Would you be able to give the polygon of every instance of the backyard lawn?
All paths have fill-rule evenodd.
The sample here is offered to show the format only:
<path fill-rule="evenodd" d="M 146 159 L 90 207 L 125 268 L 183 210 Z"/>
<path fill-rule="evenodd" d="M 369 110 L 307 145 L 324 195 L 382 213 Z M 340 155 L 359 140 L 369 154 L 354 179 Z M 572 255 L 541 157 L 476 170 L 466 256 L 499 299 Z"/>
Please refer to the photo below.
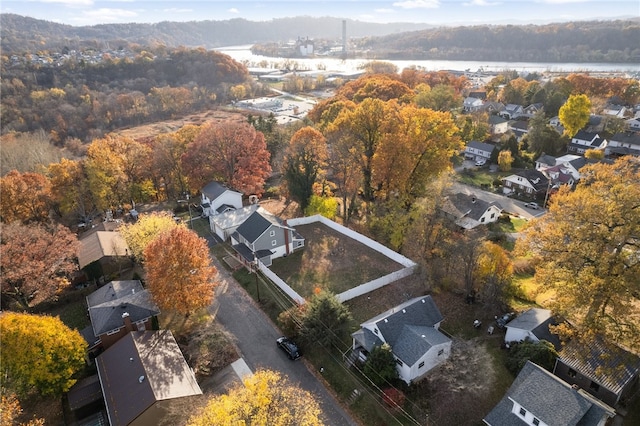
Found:
<path fill-rule="evenodd" d="M 367 282 L 403 268 L 403 266 L 380 253 L 320 223 L 314 223 L 295 227 L 298 232 L 305 237 L 305 245 L 304 249 L 286 257 L 274 260 L 271 270 L 281 278 L 304 298 L 310 297 L 315 291 L 322 289 L 338 294 Z"/>

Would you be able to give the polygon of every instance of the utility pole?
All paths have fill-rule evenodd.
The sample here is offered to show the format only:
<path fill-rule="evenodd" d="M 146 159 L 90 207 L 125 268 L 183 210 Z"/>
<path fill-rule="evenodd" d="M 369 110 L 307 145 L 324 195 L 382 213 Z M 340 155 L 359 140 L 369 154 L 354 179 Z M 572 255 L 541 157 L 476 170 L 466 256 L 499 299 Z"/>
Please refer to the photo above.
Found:
<path fill-rule="evenodd" d="M 192 217 L 189 199 L 190 199 L 190 195 L 187 193 L 185 194 L 186 200 L 177 200 L 179 204 L 180 203 L 186 203 L 188 207 L 189 215 L 189 226 L 187 226 L 191 229 L 193 229 L 192 222 Z"/>
<path fill-rule="evenodd" d="M 256 255 L 254 252 L 254 269 L 256 288 L 258 302 L 260 302 L 259 284 L 258 269 L 258 260 Z"/>

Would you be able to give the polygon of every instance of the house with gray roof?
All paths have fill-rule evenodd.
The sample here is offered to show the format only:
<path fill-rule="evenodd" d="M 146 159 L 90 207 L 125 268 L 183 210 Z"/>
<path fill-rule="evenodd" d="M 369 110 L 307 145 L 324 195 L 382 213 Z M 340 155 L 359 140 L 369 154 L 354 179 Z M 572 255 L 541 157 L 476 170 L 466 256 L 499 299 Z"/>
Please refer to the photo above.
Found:
<path fill-rule="evenodd" d="M 353 351 L 361 361 L 365 361 L 367 356 L 373 349 L 386 343 L 390 346 L 396 361 L 396 366 L 400 378 L 408 384 L 410 384 L 446 360 L 450 356 L 451 348 L 451 339 L 438 330 L 443 318 L 430 295 L 414 298 L 383 313 L 361 324 L 361 329 L 352 334 L 353 342 Z"/>
<path fill-rule="evenodd" d="M 157 425 L 162 423 L 178 403 L 184 403 L 186 398 L 198 398 L 203 394 L 193 372 L 186 362 L 171 332 L 167 330 L 157 331 L 134 331 L 129 333 L 96 358 L 96 366 L 110 426 L 122 426 L 129 425 L 136 426 Z"/>
<path fill-rule="evenodd" d="M 509 121 L 497 115 L 491 115 L 488 119 L 489 128 L 492 135 L 500 135 L 506 133 L 508 130 Z"/>
<path fill-rule="evenodd" d="M 524 112 L 524 108 L 520 105 L 516 104 L 507 104 L 501 112 L 497 113 L 504 118 L 509 120 L 513 120 L 525 116 Z"/>
<path fill-rule="evenodd" d="M 447 196 L 441 207 L 446 216 L 453 220 L 456 224 L 464 229 L 472 229 L 478 226 L 496 222 L 500 217 L 502 210 L 501 206 L 496 202 L 487 202 L 478 198 L 472 194 L 457 193 Z"/>
<path fill-rule="evenodd" d="M 579 130 L 572 138 L 567 147 L 567 153 L 574 154 L 583 155 L 586 151 L 591 149 L 600 150 L 605 150 L 606 155 L 607 140 L 603 138 L 597 133 Z"/>
<path fill-rule="evenodd" d="M 598 337 L 585 342 L 573 340 L 566 344 L 557 358 L 553 373 L 560 378 L 572 385 L 582 389 L 609 405 L 615 407 L 635 392 L 639 383 L 640 367 L 640 357 L 618 346 L 605 342 Z"/>
<path fill-rule="evenodd" d="M 526 340 L 537 342 L 545 340 L 553 344 L 558 351 L 561 346 L 558 336 L 550 332 L 549 326 L 558 324 L 557 320 L 553 317 L 551 310 L 536 308 L 532 308 L 520 314 L 520 315 L 506 324 L 505 343 L 520 342 Z"/>
<path fill-rule="evenodd" d="M 201 203 L 204 216 L 210 216 L 222 213 L 229 210 L 238 209 L 243 206 L 242 197 L 242 193 L 230 189 L 220 182 L 212 181 L 201 190 Z"/>
<path fill-rule="evenodd" d="M 270 266 L 273 259 L 285 256 L 304 247 L 304 238 L 291 227 L 274 215 L 263 209 L 257 209 L 246 218 L 242 224 L 237 227 L 236 231 L 231 234 L 230 238 L 232 246 L 239 256 L 240 261 L 247 265 L 253 264 L 257 259 L 266 266 Z"/>
<path fill-rule="evenodd" d="M 259 209 L 264 212 L 267 212 L 257 204 L 251 204 L 251 205 L 236 209 L 226 211 L 216 215 L 209 216 L 210 227 L 211 231 L 223 241 L 227 241 L 240 225 L 254 212 Z"/>
<path fill-rule="evenodd" d="M 488 161 L 496 147 L 494 145 L 473 140 L 469 142 L 465 148 L 464 153 L 465 158 L 476 160 L 483 159 Z"/>
<path fill-rule="evenodd" d="M 580 389 L 574 387 L 528 360 L 501 401 L 483 419 L 484 423 L 490 426 L 566 426 L 570 425 L 591 426 L 604 426 L 610 418 L 614 417 L 615 413 L 614 409 Z"/>
<path fill-rule="evenodd" d="M 513 194 L 513 193 L 533 199 L 540 198 L 544 195 L 549 188 L 549 179 L 540 171 L 533 169 L 526 169 L 517 172 L 502 179 L 503 185 L 503 193 L 508 194 Z"/>
<path fill-rule="evenodd" d="M 106 349 L 131 331 L 136 330 L 150 330 L 154 327 L 152 319 L 161 313 L 153 301 L 149 292 L 143 288 L 140 280 L 127 280 L 125 281 L 112 281 L 87 296 L 86 299 L 91 325 L 81 333 L 88 342 L 90 351 Z"/>
<path fill-rule="evenodd" d="M 640 134 L 631 132 L 625 133 L 617 133 L 611 137 L 605 151 L 605 156 L 617 157 L 625 155 L 632 155 L 640 158 Z"/>

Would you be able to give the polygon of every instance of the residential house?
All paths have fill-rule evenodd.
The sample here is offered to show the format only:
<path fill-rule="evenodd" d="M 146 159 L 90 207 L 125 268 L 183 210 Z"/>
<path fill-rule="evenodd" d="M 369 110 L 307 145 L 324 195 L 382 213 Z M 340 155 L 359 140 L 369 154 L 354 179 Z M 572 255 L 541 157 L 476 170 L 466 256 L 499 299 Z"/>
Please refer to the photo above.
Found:
<path fill-rule="evenodd" d="M 609 104 L 604 107 L 604 108 L 602 112 L 603 115 L 606 115 L 612 117 L 620 118 L 624 118 L 627 111 L 626 107 L 622 105 L 613 104 Z"/>
<path fill-rule="evenodd" d="M 202 393 L 193 372 L 186 362 L 171 332 L 167 330 L 157 331 L 134 331 L 129 333 L 96 358 L 97 371 L 101 386 L 110 426 L 123 426 L 128 425 L 137 426 L 158 425 L 180 403 L 184 404 L 185 398 L 198 398 Z"/>
<path fill-rule="evenodd" d="M 610 418 L 614 417 L 615 411 L 609 406 L 601 402 L 582 390 L 574 388 L 560 379 L 534 363 L 528 360 L 502 399 L 483 419 L 484 423 L 490 426 L 562 426 L 570 425 L 591 426 L 605 426 Z"/>
<path fill-rule="evenodd" d="M 480 199 L 475 196 L 462 193 L 458 193 L 447 196 L 441 208 L 444 213 L 459 226 L 465 229 L 471 229 L 481 225 L 495 222 L 499 219 L 502 209 L 498 203 L 494 202 L 490 203 Z"/>
<path fill-rule="evenodd" d="M 127 243 L 118 231 L 113 228 L 115 230 L 97 230 L 93 229 L 83 234 L 79 240 L 80 244 L 78 255 L 78 259 L 79 267 L 87 272 L 87 275 L 92 279 L 119 273 L 132 267 L 133 263 Z"/>
<path fill-rule="evenodd" d="M 588 160 L 583 156 L 567 154 L 557 158 L 543 153 L 536 161 L 536 169 L 546 175 L 550 182 L 551 188 L 559 188 L 560 185 L 566 184 L 572 186 L 579 180 L 581 176 L 579 170 L 587 164 Z"/>
<path fill-rule="evenodd" d="M 544 104 L 542 103 L 533 103 L 524 108 L 523 109 L 523 116 L 530 118 L 531 118 L 537 113 L 544 110 Z"/>
<path fill-rule="evenodd" d="M 608 145 L 605 151 L 605 155 L 615 157 L 626 155 L 640 156 L 640 134 L 634 133 L 617 133 L 611 137 Z"/>
<path fill-rule="evenodd" d="M 550 325 L 557 325 L 557 321 L 552 315 L 551 310 L 536 308 L 532 308 L 524 312 L 508 323 L 506 325 L 505 343 L 521 342 L 527 340 L 537 342 L 545 340 L 553 344 L 556 349 L 560 349 L 561 345 L 558 336 L 552 333 L 549 328 Z"/>
<path fill-rule="evenodd" d="M 615 345 L 606 343 L 599 337 L 586 342 L 570 341 L 560 352 L 554 368 L 554 374 L 570 384 L 580 388 L 607 404 L 615 407 L 636 391 L 639 380 L 640 368 L 640 357 L 629 352 Z"/>
<path fill-rule="evenodd" d="M 463 104 L 463 111 L 466 112 L 475 112 L 481 110 L 483 106 L 484 102 L 483 100 L 475 97 L 468 97 L 464 99 Z"/>
<path fill-rule="evenodd" d="M 482 109 L 484 111 L 491 115 L 496 114 L 497 114 L 505 108 L 504 104 L 500 102 L 486 101 Z"/>
<path fill-rule="evenodd" d="M 273 259 L 285 256 L 304 246 L 304 238 L 292 228 L 275 216 L 265 210 L 261 209 L 253 212 L 236 230 L 231 236 L 231 244 L 239 255 L 239 260 L 246 265 L 252 265 L 257 259 L 266 266 L 270 266 Z"/>
<path fill-rule="evenodd" d="M 465 148 L 464 154 L 465 158 L 476 160 L 484 159 L 488 161 L 491 157 L 492 154 L 495 149 L 495 145 L 490 144 L 477 141 L 470 141 Z"/>
<path fill-rule="evenodd" d="M 211 231 L 219 237 L 223 241 L 227 241 L 240 225 L 254 212 L 259 209 L 264 212 L 266 211 L 257 204 L 251 204 L 251 205 L 243 207 L 239 209 L 229 210 L 219 214 L 211 216 L 209 216 L 210 226 Z"/>
<path fill-rule="evenodd" d="M 498 114 L 504 118 L 508 120 L 515 120 L 526 115 L 524 113 L 524 108 L 520 105 L 514 104 L 507 104 Z"/>
<path fill-rule="evenodd" d="M 608 142 L 597 133 L 589 132 L 580 129 L 573 137 L 567 148 L 567 152 L 570 153 L 582 155 L 589 149 L 604 150 Z"/>
<path fill-rule="evenodd" d="M 241 193 L 230 189 L 221 183 L 216 181 L 212 181 L 203 188 L 201 192 L 201 202 L 204 217 L 222 213 L 229 210 L 238 209 L 243 206 L 242 197 Z"/>
<path fill-rule="evenodd" d="M 519 171 L 502 179 L 503 183 L 503 194 L 516 194 L 533 199 L 543 197 L 549 189 L 550 181 L 543 173 L 537 170 L 530 169 Z"/>
<path fill-rule="evenodd" d="M 503 134 L 507 132 L 509 128 L 509 121 L 497 115 L 491 115 L 488 120 L 491 135 L 499 135 Z"/>
<path fill-rule="evenodd" d="M 559 117 L 557 116 L 553 116 L 549 121 L 549 125 L 553 127 L 558 133 L 562 135 L 564 132 L 564 127 L 560 121 Z"/>
<path fill-rule="evenodd" d="M 629 132 L 640 132 L 640 118 L 633 118 L 626 120 L 626 127 Z"/>
<path fill-rule="evenodd" d="M 486 92 L 484 91 L 471 91 L 468 96 L 469 97 L 480 99 L 480 100 L 485 101 L 487 96 Z"/>
<path fill-rule="evenodd" d="M 602 115 L 591 114 L 588 121 L 583 130 L 590 133 L 596 133 L 604 131 L 604 126 L 606 121 Z"/>
<path fill-rule="evenodd" d="M 451 349 L 451 339 L 438 330 L 443 318 L 430 295 L 414 298 L 362 323 L 360 330 L 352 334 L 354 352 L 362 362 L 373 349 L 386 343 L 390 346 L 396 361 L 396 367 L 400 378 L 409 385 L 429 371 L 448 359 Z"/>
<path fill-rule="evenodd" d="M 524 120 L 519 120 L 517 121 L 511 121 L 508 126 L 509 130 L 513 132 L 519 142 L 528 132 L 528 122 Z"/>
<path fill-rule="evenodd" d="M 144 288 L 139 280 L 127 280 L 125 281 L 112 281 L 88 295 L 86 299 L 91 326 L 82 331 L 82 335 L 89 344 L 90 353 L 95 354 L 111 346 L 118 340 L 133 330 L 153 330 L 153 320 L 160 312 L 156 304 L 152 301 L 150 293 Z"/>

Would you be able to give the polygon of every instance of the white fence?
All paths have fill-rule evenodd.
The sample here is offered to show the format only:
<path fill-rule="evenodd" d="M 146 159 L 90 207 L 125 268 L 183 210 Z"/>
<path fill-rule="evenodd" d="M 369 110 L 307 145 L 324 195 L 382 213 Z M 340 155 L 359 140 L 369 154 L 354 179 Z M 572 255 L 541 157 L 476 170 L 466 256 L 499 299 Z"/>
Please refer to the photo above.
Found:
<path fill-rule="evenodd" d="M 319 222 L 342 234 L 362 243 L 404 266 L 404 268 L 368 282 L 336 295 L 337 299 L 341 302 L 347 301 L 387 285 L 412 274 L 416 268 L 417 264 L 404 256 L 367 237 L 337 223 L 326 218 L 320 215 L 316 215 L 308 217 L 296 218 L 287 220 L 287 225 L 294 227 L 298 225 L 304 225 Z M 266 267 L 261 264 L 260 270 L 294 300 L 299 303 L 305 303 L 304 299 L 281 279 Z"/>

